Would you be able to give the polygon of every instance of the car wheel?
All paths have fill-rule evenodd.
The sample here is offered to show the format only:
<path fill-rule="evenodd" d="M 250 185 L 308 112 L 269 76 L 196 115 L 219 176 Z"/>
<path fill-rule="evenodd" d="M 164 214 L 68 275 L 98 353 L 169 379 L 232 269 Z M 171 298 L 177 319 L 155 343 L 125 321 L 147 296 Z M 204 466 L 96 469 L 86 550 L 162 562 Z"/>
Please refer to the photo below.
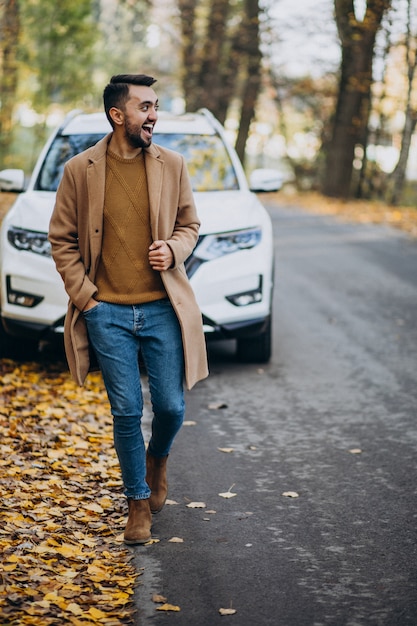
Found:
<path fill-rule="evenodd" d="M 18 337 L 10 335 L 5 331 L 0 319 L 0 358 L 23 359 L 21 358 L 29 359 L 33 358 L 37 353 L 38 342 L 30 339 Z"/>
<path fill-rule="evenodd" d="M 266 363 L 270 360 L 272 352 L 272 327 L 271 316 L 268 321 L 265 329 L 261 334 L 251 337 L 239 338 L 237 341 L 237 359 L 242 362 L 251 363 Z"/>
<path fill-rule="evenodd" d="M 6 357 L 8 356 L 12 346 L 12 337 L 6 333 L 3 327 L 1 320 L 0 321 L 0 357 Z"/>

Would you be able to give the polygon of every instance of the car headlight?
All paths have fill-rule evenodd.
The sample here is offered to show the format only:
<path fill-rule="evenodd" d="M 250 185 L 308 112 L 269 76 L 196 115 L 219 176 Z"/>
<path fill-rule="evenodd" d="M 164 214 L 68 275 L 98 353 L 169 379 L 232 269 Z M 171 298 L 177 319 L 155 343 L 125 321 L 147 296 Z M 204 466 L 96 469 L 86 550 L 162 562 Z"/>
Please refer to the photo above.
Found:
<path fill-rule="evenodd" d="M 12 246 L 21 251 L 27 251 L 49 257 L 51 256 L 51 246 L 46 233 L 42 232 L 33 231 L 15 227 L 12 226 L 8 229 L 7 236 L 9 242 Z"/>
<path fill-rule="evenodd" d="M 260 243 L 262 236 L 262 230 L 258 227 L 248 229 L 221 234 L 209 235 L 205 236 L 194 252 L 196 257 L 204 261 L 209 261 L 238 251 L 250 249 L 254 247 Z"/>

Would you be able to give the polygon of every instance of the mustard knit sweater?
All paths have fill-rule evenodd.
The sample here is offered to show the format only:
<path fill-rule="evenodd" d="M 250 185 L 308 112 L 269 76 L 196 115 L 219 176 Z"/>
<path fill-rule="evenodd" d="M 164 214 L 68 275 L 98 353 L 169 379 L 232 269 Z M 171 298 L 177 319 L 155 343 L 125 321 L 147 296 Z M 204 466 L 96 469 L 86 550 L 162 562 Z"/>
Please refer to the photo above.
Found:
<path fill-rule="evenodd" d="M 152 241 L 148 192 L 143 152 L 133 159 L 123 159 L 108 149 L 106 163 L 106 177 L 102 252 L 95 283 L 98 289 L 96 296 L 98 300 L 121 304 L 136 304 L 148 302 L 166 297 L 166 293 L 159 273 L 151 268 L 148 258 L 149 247 Z"/>

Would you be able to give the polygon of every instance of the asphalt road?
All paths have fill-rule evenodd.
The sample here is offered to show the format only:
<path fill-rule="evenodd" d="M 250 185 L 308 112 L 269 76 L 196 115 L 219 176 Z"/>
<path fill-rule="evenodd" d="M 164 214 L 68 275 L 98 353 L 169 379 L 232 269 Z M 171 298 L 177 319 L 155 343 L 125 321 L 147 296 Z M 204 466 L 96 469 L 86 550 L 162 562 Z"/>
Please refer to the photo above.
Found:
<path fill-rule="evenodd" d="M 210 377 L 187 395 L 187 421 L 176 441 L 169 460 L 170 499 L 175 501 L 154 518 L 153 534 L 161 541 L 149 546 L 132 548 L 135 564 L 142 572 L 136 594 L 137 625 L 215 626 L 225 621 L 236 626 L 404 626 L 417 624 L 416 494 L 417 474 L 417 242 L 400 233 L 381 226 L 347 224 L 326 217 L 270 206 L 276 240 L 276 275 L 273 360 L 265 367 L 237 364 L 229 344 L 210 348 Z M 155 593 L 166 597 L 168 603 L 181 607 L 179 612 L 157 611 L 151 597 Z M 219 608 L 234 608 L 235 615 L 220 616 Z M 192 502 L 204 502 L 205 508 L 186 507 Z M 283 496 L 285 492 L 297 492 L 298 497 Z M 229 492 L 237 495 L 227 498 L 218 495 Z M 184 542 L 169 542 L 175 536 Z"/>

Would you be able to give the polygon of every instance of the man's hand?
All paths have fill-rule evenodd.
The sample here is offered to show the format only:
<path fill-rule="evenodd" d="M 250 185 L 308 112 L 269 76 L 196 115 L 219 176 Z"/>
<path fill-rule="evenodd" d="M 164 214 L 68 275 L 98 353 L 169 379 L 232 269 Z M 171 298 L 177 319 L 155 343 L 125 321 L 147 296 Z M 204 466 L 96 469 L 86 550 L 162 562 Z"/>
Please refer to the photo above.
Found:
<path fill-rule="evenodd" d="M 169 269 L 173 265 L 174 259 L 173 254 L 170 248 L 165 241 L 159 240 L 153 242 L 149 248 L 149 262 L 152 268 L 157 271 L 163 271 Z"/>
<path fill-rule="evenodd" d="M 88 310 L 97 306 L 98 302 L 98 301 L 93 298 L 91 298 L 87 303 L 83 310 L 83 312 L 88 311 Z"/>

